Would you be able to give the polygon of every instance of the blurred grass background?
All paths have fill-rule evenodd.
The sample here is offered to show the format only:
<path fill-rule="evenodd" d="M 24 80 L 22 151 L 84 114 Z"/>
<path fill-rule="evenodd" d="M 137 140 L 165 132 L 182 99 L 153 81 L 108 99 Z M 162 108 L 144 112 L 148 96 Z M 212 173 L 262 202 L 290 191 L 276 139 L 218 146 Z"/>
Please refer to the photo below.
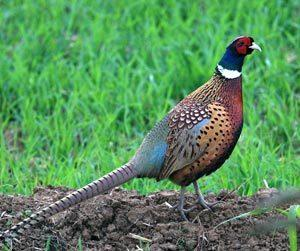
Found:
<path fill-rule="evenodd" d="M 251 35 L 264 51 L 248 57 L 244 67 L 244 101 L 245 123 L 241 138 L 231 157 L 224 166 L 212 175 L 201 179 L 200 186 L 206 191 L 217 191 L 223 188 L 232 189 L 241 186 L 240 193 L 249 195 L 262 187 L 264 178 L 270 186 L 281 188 L 300 185 L 300 124 L 299 119 L 300 75 L 300 24 L 299 19 L 300 5 L 298 0 L 282 1 L 185 1 L 40 1 L 0 1 L 0 188 L 0 192 L 30 194 L 37 185 L 60 185 L 78 188 L 101 176 L 126 162 L 134 153 L 147 131 L 169 111 L 183 97 L 209 79 L 227 44 L 238 35 Z M 144 179 L 131 182 L 124 187 L 146 193 L 157 190 L 176 188 L 169 181 L 157 183 L 153 180 Z"/>

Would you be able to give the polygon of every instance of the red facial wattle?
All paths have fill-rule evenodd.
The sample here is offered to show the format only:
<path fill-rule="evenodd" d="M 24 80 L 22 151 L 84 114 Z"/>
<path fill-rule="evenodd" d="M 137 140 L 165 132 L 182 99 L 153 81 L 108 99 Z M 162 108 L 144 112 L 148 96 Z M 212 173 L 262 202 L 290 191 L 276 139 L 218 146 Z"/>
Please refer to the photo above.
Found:
<path fill-rule="evenodd" d="M 243 38 L 238 39 L 236 43 L 236 49 L 238 53 L 238 54 L 242 55 L 246 55 L 248 51 L 249 46 L 251 46 L 252 42 L 250 38 L 246 37 L 241 37 Z"/>

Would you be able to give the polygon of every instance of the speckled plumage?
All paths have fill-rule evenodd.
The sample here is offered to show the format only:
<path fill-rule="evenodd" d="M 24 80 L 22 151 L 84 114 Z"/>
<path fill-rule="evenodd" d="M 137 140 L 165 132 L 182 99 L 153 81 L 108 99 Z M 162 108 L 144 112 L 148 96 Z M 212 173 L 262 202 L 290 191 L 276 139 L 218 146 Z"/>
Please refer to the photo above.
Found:
<path fill-rule="evenodd" d="M 169 177 L 175 183 L 182 186 L 186 186 L 195 181 L 202 176 L 211 173 L 221 166 L 231 153 L 239 137 L 243 123 L 241 78 L 233 80 L 224 80 L 223 77 L 216 74 L 210 81 L 191 94 L 176 106 L 172 111 L 170 117 L 169 126 L 171 129 L 168 138 L 169 146 L 166 155 L 165 163 L 159 178 L 164 178 Z M 177 139 L 179 134 L 182 134 L 185 130 L 187 135 L 185 144 L 190 145 L 191 133 L 189 133 L 189 117 L 193 114 L 195 109 L 203 114 L 202 121 L 206 119 L 207 123 L 200 127 L 197 132 L 192 134 L 198 139 L 191 151 L 182 153 L 189 158 L 185 164 L 180 166 L 168 165 L 167 163 L 174 161 L 179 155 L 174 151 L 172 146 L 175 145 L 183 151 Z M 186 117 L 184 129 L 179 129 L 179 121 L 177 121 L 175 126 L 173 118 L 183 111 L 185 109 Z M 205 95 L 205 99 L 201 98 Z"/>
<path fill-rule="evenodd" d="M 190 94 L 172 109 L 166 117 L 151 130 L 144 140 L 132 161 L 133 165 L 137 168 L 140 177 L 156 178 L 158 180 L 169 178 L 175 183 L 182 186 L 186 186 L 205 174 L 209 174 L 218 168 L 228 157 L 232 151 L 236 143 L 241 131 L 243 119 L 242 108 L 242 81 L 241 77 L 234 79 L 226 79 L 216 72 L 213 77 L 205 84 Z M 160 151 L 156 151 L 159 147 Z"/>
<path fill-rule="evenodd" d="M 122 184 L 136 177 L 138 178 L 147 177 L 159 180 L 167 178 L 182 187 L 179 203 L 177 207 L 183 218 L 187 220 L 183 207 L 185 186 L 193 183 L 198 197 L 197 202 L 205 208 L 210 208 L 209 203 L 205 202 L 196 182 L 201 176 L 210 174 L 221 166 L 232 152 L 241 132 L 243 122 L 242 81 L 241 72 L 245 56 L 251 54 L 254 49 L 261 50 L 251 37 L 238 37 L 228 46 L 224 55 L 219 63 L 213 76 L 208 82 L 190 94 L 172 109 L 147 135 L 134 156 L 128 163 L 99 179 L 74 192 L 32 215 L 0 235 L 0 248 L 2 241 L 11 240 L 32 226 L 48 218 L 77 204 Z"/>

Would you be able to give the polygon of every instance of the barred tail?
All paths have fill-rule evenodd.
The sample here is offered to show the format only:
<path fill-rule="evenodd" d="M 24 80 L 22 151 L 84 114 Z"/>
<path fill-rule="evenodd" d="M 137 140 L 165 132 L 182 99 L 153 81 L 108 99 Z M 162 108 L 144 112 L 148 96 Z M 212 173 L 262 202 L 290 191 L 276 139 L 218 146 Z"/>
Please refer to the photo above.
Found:
<path fill-rule="evenodd" d="M 4 240 L 9 240 L 14 238 L 18 236 L 18 234 L 22 234 L 25 230 L 30 228 L 34 225 L 44 221 L 46 219 L 75 205 L 98 195 L 115 187 L 127 182 L 133 178 L 137 175 L 134 167 L 130 164 L 126 164 L 121 167 L 99 179 L 93 182 L 74 192 L 39 211 L 33 214 L 28 218 L 22 221 L 8 230 L 0 234 L 0 243 Z"/>

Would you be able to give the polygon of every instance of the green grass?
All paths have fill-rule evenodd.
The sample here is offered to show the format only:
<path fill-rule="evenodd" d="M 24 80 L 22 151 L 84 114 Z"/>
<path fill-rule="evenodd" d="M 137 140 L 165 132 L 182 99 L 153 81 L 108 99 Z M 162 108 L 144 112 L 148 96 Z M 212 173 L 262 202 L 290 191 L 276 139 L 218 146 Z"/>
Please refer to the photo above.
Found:
<path fill-rule="evenodd" d="M 299 169 L 300 165 L 300 76 L 300 28 L 298 16 L 300 5 L 298 0 L 284 1 L 229 1 L 221 5 L 221 1 L 143 1 L 0 1 L 0 188 L 0 192 L 30 194 L 37 185 L 60 185 L 78 188 L 114 169 L 127 161 L 134 153 L 147 131 L 169 111 L 183 97 L 209 79 L 227 44 L 239 34 L 252 35 L 264 51 L 250 56 L 244 66 L 244 103 L 245 123 L 242 135 L 231 157 L 221 169 L 208 177 L 201 179 L 200 184 L 204 190 L 217 191 L 223 188 L 232 189 L 241 185 L 240 193 L 251 194 L 261 187 L 265 178 L 271 187 L 283 188 L 300 185 Z M 176 188 L 169 181 L 157 183 L 153 180 L 136 180 L 124 186 L 145 193 L 157 190 Z"/>

